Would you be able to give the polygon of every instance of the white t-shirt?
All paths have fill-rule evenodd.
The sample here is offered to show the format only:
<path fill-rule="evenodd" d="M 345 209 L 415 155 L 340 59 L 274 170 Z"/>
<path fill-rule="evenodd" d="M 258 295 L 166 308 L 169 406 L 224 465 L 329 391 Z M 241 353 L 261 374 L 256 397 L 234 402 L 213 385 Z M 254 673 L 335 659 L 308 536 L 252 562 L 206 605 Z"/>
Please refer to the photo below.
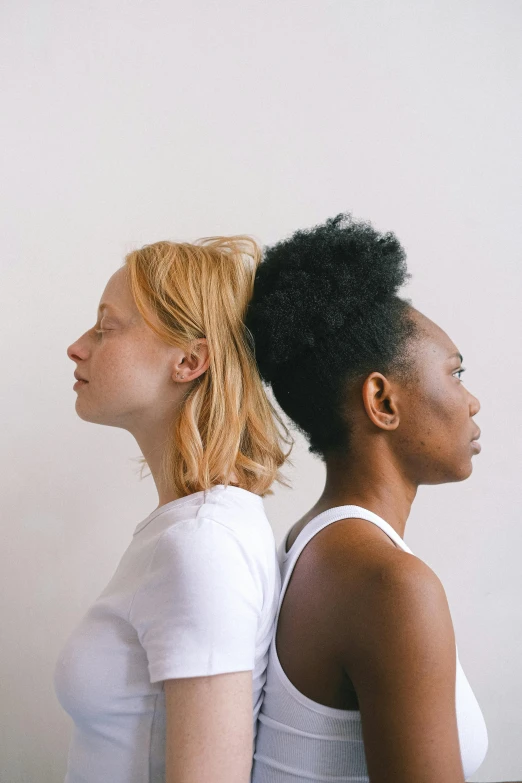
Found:
<path fill-rule="evenodd" d="M 131 541 L 109 583 L 68 638 L 57 660 L 53 682 L 59 702 L 74 721 L 65 783 L 165 783 L 165 705 L 163 680 L 249 670 L 253 672 L 253 720 L 255 737 L 270 644 L 281 583 L 274 537 L 260 496 L 237 487 L 218 485 L 160 506 L 137 525 Z"/>

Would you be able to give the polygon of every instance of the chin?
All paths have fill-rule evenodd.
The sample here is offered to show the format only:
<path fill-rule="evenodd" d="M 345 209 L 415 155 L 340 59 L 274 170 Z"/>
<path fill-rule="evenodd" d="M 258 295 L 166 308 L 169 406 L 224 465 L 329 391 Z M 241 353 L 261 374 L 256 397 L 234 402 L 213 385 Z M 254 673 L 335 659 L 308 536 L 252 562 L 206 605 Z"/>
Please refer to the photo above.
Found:
<path fill-rule="evenodd" d="M 469 460 L 461 460 L 461 462 L 457 464 L 440 466 L 440 467 L 436 474 L 428 480 L 424 480 L 419 483 L 435 485 L 460 482 L 466 480 L 471 474 L 473 470 L 472 460 L 468 459 Z"/>
<path fill-rule="evenodd" d="M 93 422 L 93 418 L 89 417 L 87 413 L 80 410 L 76 409 L 76 412 L 79 418 L 87 422 Z"/>
<path fill-rule="evenodd" d="M 458 473 L 454 480 L 457 481 L 461 481 L 465 480 L 470 477 L 473 471 L 473 464 L 471 458 L 467 462 L 462 464 Z"/>
<path fill-rule="evenodd" d="M 98 416 L 98 418 L 87 408 L 83 410 L 81 405 L 76 404 L 75 409 L 77 414 L 79 418 L 87 422 L 94 423 L 105 423 Z"/>

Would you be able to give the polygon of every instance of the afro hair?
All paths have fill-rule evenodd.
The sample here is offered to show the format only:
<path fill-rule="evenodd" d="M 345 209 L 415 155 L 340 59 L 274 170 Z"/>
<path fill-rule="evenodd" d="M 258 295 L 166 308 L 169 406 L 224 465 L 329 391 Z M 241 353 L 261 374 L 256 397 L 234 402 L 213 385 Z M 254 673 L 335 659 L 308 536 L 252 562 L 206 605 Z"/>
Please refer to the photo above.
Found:
<path fill-rule="evenodd" d="M 407 271 L 404 250 L 393 233 L 379 233 L 366 221 L 355 221 L 349 213 L 342 213 L 310 229 L 297 231 L 291 236 L 264 250 L 263 259 L 257 271 L 253 295 L 246 316 L 246 325 L 252 335 L 257 363 L 263 380 L 270 385 L 280 406 L 309 441 L 309 451 L 324 457 L 331 452 L 349 448 L 350 424 L 344 406 L 348 385 L 375 370 L 385 374 L 393 371 L 401 378 L 407 378 L 411 368 L 406 348 L 408 340 L 416 331 L 413 321 L 408 317 L 410 301 L 397 297 L 397 291 L 411 276 Z"/>

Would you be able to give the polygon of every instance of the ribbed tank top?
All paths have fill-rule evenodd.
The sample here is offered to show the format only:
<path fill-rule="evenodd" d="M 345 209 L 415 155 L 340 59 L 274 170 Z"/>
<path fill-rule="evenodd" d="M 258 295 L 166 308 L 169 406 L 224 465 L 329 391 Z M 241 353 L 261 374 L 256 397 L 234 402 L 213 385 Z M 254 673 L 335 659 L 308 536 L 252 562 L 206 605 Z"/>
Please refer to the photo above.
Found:
<path fill-rule="evenodd" d="M 251 783 L 295 783 L 303 780 L 324 783 L 369 783 L 363 741 L 360 711 L 334 708 L 320 704 L 303 695 L 290 681 L 283 670 L 277 654 L 274 633 L 269 652 L 267 675 L 258 725 Z M 457 646 L 456 691 L 456 710 L 462 763 L 466 780 L 475 773 L 484 760 L 488 745 L 487 729 L 481 710 L 459 662 Z M 294 566 L 303 549 L 318 532 L 334 522 L 345 518 L 361 518 L 378 525 L 403 551 L 413 554 L 403 540 L 390 524 L 373 512 L 355 505 L 344 505 L 325 510 L 305 525 L 287 554 L 284 539 L 278 549 L 278 557 L 281 570 L 282 585 L 276 618 L 277 623 L 283 600 Z"/>

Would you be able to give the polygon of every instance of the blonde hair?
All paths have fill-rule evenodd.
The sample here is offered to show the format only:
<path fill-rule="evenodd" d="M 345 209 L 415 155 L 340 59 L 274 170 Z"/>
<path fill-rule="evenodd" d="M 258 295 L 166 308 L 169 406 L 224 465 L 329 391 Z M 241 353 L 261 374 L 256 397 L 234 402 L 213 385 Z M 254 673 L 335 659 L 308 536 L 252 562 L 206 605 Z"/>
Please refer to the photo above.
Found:
<path fill-rule="evenodd" d="M 255 360 L 252 337 L 243 321 L 253 291 L 255 273 L 261 258 L 261 249 L 251 237 L 239 236 L 202 238 L 191 244 L 161 241 L 131 252 L 125 257 L 132 294 L 142 317 L 163 341 L 187 349 L 198 337 L 207 339 L 210 362 L 207 370 L 192 382 L 166 439 L 162 470 L 164 483 L 173 488 L 178 496 L 184 496 L 217 484 L 233 484 L 262 496 L 273 493 L 269 488 L 274 481 L 290 486 L 279 470 L 292 450 L 293 442 L 288 429 L 267 396 Z M 156 315 L 157 324 L 150 320 L 150 310 Z M 291 446 L 285 454 L 282 449 L 283 442 Z M 138 461 L 144 466 L 148 462 L 141 456 Z M 230 481 L 233 473 L 238 481 Z"/>

